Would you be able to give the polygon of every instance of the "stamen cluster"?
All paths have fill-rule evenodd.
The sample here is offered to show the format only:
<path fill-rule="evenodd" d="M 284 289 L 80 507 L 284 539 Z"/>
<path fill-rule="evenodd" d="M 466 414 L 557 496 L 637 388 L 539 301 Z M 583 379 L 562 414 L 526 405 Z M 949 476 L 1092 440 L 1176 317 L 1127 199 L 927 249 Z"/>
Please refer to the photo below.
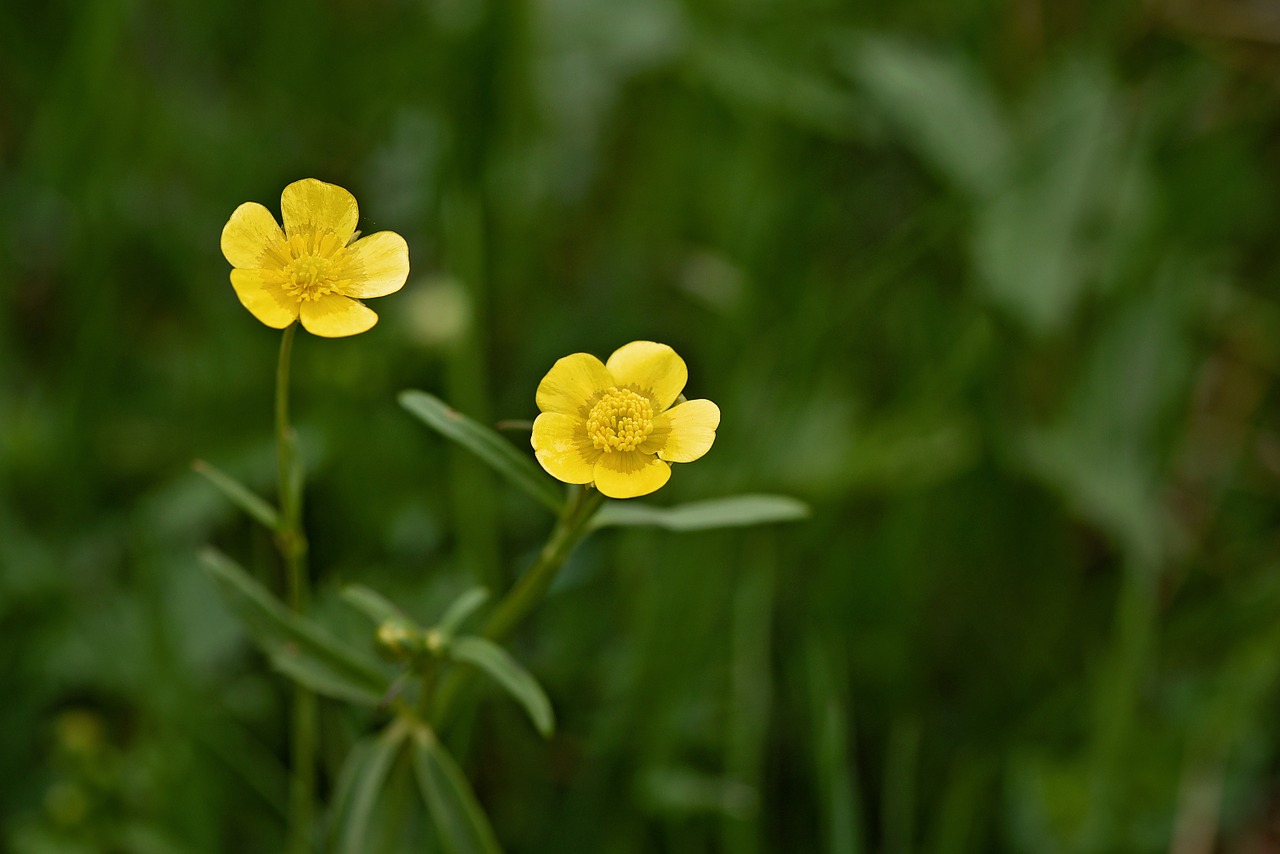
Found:
<path fill-rule="evenodd" d="M 606 452 L 623 451 L 633 451 L 646 441 L 653 429 L 653 417 L 652 404 L 648 398 L 631 390 L 617 387 L 608 390 L 590 411 L 587 421 L 587 433 L 596 449 Z"/>

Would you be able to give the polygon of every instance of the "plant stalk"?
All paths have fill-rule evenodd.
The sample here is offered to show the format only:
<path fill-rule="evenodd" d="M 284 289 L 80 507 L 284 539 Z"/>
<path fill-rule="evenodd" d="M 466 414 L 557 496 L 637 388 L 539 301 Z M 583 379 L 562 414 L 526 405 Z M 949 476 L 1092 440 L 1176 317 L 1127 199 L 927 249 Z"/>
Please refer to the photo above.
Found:
<path fill-rule="evenodd" d="M 310 596 L 306 564 L 306 541 L 301 524 L 303 472 L 295 434 L 289 422 L 289 381 L 292 346 L 297 327 L 297 322 L 284 329 L 279 354 L 276 382 L 275 413 L 281 511 L 277 543 L 285 564 L 287 603 L 297 613 L 305 613 L 309 606 Z M 295 683 L 293 689 L 290 736 L 292 773 L 290 787 L 287 850 L 290 854 L 311 854 L 311 831 L 315 821 L 315 783 L 316 697 L 309 690 Z"/>
<path fill-rule="evenodd" d="M 589 522 L 603 503 L 603 496 L 592 487 L 575 487 L 556 525 L 534 564 L 527 570 L 502 600 L 484 625 L 482 635 L 492 641 L 501 642 L 507 638 L 540 602 L 574 549 L 589 532 Z M 444 729 L 460 696 L 474 674 L 473 668 L 461 667 L 451 670 L 441 682 L 435 704 L 434 723 L 438 729 Z"/>

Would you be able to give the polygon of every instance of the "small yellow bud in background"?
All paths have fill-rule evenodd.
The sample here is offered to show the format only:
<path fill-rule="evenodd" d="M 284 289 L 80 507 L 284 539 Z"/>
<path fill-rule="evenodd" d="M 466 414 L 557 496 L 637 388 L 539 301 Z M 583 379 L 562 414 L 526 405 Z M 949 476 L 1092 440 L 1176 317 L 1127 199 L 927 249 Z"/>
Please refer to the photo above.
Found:
<path fill-rule="evenodd" d="M 444 651 L 447 644 L 447 639 L 445 635 L 437 629 L 430 629 L 426 631 L 423 639 L 425 648 L 434 655 L 440 655 Z"/>
<path fill-rule="evenodd" d="M 395 620 L 389 620 L 382 623 L 377 629 L 375 635 L 375 646 L 379 656 L 389 661 L 404 661 L 410 659 L 422 649 L 422 638 L 416 630 Z"/>
<path fill-rule="evenodd" d="M 417 281 L 407 300 L 407 307 L 401 316 L 409 334 L 420 346 L 429 349 L 447 350 L 465 339 L 472 325 L 472 302 L 464 284 L 449 276 L 436 276 Z"/>
<path fill-rule="evenodd" d="M 97 753 L 103 745 L 104 737 L 104 727 L 101 718 L 93 712 L 82 709 L 73 709 L 64 712 L 57 717 L 54 727 L 56 739 L 60 748 L 68 754 L 75 756 L 90 756 Z"/>
<path fill-rule="evenodd" d="M 54 823 L 69 827 L 81 824 L 87 817 L 90 807 L 90 801 L 84 790 L 77 784 L 64 781 L 53 784 L 47 791 L 44 798 L 44 806 L 47 813 Z"/>

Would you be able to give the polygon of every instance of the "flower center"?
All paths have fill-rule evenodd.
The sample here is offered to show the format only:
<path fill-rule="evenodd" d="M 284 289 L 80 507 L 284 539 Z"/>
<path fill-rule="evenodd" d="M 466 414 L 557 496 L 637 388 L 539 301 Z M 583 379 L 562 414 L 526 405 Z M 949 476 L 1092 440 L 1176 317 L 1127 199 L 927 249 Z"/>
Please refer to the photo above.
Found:
<path fill-rule="evenodd" d="M 332 266 L 331 259 L 318 255 L 307 255 L 294 259 L 285 270 L 284 290 L 291 296 L 302 301 L 314 301 L 337 291 Z"/>
<path fill-rule="evenodd" d="M 645 441 L 653 429 L 653 414 L 651 402 L 645 397 L 630 390 L 616 387 L 608 390 L 590 411 L 587 421 L 587 432 L 595 448 L 605 452 L 622 451 L 633 451 Z"/>

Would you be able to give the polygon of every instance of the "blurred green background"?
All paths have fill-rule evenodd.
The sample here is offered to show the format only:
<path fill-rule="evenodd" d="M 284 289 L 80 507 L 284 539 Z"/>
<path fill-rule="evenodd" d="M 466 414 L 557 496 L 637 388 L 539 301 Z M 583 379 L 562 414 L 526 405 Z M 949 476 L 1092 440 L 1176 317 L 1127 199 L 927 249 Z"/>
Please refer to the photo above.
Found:
<path fill-rule="evenodd" d="M 188 469 L 201 456 L 272 493 L 271 398 L 278 337 L 237 304 L 217 240 L 230 211 L 250 199 L 277 210 L 280 189 L 302 176 L 340 183 L 359 198 L 364 232 L 391 228 L 409 239 L 414 272 L 402 293 L 376 302 L 380 326 L 353 340 L 298 339 L 294 407 L 310 470 L 307 514 L 322 616 L 365 629 L 332 595 L 344 581 L 376 586 L 425 619 L 474 581 L 501 589 L 528 563 L 553 520 L 400 410 L 395 393 L 422 387 L 482 420 L 531 419 L 535 385 L 557 357 L 648 338 L 672 344 L 690 364 L 689 394 L 716 400 L 724 413 L 715 449 L 653 498 L 663 504 L 746 491 L 786 491 L 814 505 L 807 523 L 723 533 L 606 532 L 590 541 L 512 648 L 552 694 L 561 729 L 543 743 L 513 704 L 494 695 L 454 745 L 511 852 L 1280 852 L 1280 617 L 1277 251 L 1280 18 L 1265 0 L 1024 0 L 856 4 L 819 0 L 401 0 L 253 3 L 58 0 L 0 5 L 0 846 L 15 853 L 278 851 L 283 833 L 286 691 L 223 607 L 195 556 L 210 541 L 278 582 L 271 541 Z M 326 786 L 349 744 L 378 722 L 330 704 L 324 712 Z"/>

